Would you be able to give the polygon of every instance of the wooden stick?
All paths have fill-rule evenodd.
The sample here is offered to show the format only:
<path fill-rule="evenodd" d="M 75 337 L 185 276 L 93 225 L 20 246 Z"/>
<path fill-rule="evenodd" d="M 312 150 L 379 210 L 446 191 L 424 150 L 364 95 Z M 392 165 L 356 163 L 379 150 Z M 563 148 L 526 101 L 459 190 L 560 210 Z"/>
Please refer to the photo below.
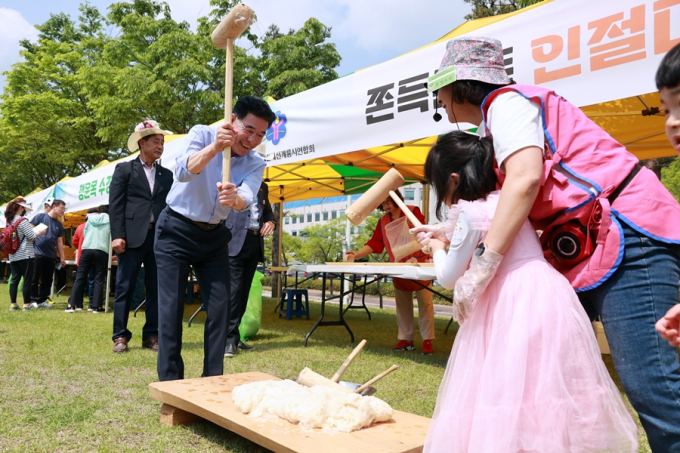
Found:
<path fill-rule="evenodd" d="M 367 342 L 364 338 L 359 344 L 352 352 L 344 362 L 338 370 L 331 379 L 332 382 L 338 382 L 341 376 L 343 375 L 347 368 L 361 351 Z"/>
<path fill-rule="evenodd" d="M 224 112 L 225 122 L 231 123 L 232 111 L 233 83 L 233 44 L 234 40 L 231 38 L 227 38 L 226 41 L 225 77 L 225 93 Z M 230 171 L 231 145 L 223 150 L 222 183 L 225 184 L 230 182 Z"/>
<path fill-rule="evenodd" d="M 400 207 L 402 211 L 409 220 L 414 226 L 414 227 L 421 226 L 421 222 L 417 219 L 410 209 L 408 208 L 394 191 L 389 191 L 389 195 L 396 204 L 396 205 Z"/>
<path fill-rule="evenodd" d="M 398 367 L 397 365 L 392 365 L 392 367 L 368 381 L 364 384 L 352 392 L 355 393 L 359 393 L 363 390 L 384 377 L 395 370 L 399 368 Z"/>

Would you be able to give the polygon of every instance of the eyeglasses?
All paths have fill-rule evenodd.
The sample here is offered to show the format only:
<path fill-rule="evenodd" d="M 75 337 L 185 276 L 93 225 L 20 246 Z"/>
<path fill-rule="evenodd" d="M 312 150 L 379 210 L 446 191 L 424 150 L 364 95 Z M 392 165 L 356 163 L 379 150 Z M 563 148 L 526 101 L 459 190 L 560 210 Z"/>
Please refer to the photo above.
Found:
<path fill-rule="evenodd" d="M 254 127 L 249 125 L 247 126 L 243 124 L 241 120 L 237 119 L 241 126 L 243 128 L 249 133 L 247 139 L 259 144 L 260 143 L 265 139 L 265 135 L 263 134 L 257 133 Z"/>

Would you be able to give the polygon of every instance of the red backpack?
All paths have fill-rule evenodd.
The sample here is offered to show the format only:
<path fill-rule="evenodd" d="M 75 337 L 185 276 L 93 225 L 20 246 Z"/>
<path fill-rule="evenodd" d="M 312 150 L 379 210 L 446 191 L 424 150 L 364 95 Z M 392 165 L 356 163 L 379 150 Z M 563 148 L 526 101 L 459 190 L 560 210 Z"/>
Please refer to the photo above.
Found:
<path fill-rule="evenodd" d="M 22 217 L 16 221 L 12 224 L 8 224 L 0 233 L 0 248 L 5 252 L 9 254 L 15 254 L 21 245 L 21 241 L 19 239 L 17 229 L 18 224 L 26 218 Z"/>

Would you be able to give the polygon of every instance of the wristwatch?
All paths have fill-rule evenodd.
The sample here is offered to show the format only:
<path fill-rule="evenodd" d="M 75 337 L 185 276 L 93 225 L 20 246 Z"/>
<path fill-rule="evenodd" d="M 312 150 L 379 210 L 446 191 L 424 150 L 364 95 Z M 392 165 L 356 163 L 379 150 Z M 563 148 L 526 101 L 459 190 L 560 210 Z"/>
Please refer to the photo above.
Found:
<path fill-rule="evenodd" d="M 479 257 L 483 255 L 485 251 L 486 247 L 483 241 L 477 247 L 475 250 L 474 255 L 475 256 Z"/>

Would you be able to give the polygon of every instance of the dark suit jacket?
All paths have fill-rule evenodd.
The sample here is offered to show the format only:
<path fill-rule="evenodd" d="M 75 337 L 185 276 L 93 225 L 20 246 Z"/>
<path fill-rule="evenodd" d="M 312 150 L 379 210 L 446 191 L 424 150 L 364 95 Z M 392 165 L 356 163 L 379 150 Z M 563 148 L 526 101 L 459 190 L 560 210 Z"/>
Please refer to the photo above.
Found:
<path fill-rule="evenodd" d="M 233 257 L 237 255 L 241 251 L 246 235 L 246 231 L 250 223 L 251 215 L 251 209 L 241 211 L 232 211 L 229 215 L 226 221 L 226 226 L 231 231 L 232 237 L 229 243 L 229 255 Z M 261 229 L 264 223 L 270 221 L 276 222 L 271 206 L 268 199 L 268 187 L 266 183 L 262 182 L 257 195 L 257 202 L 259 206 L 260 217 L 259 220 L 259 228 Z M 264 263 L 264 238 L 259 235 L 260 249 L 258 260 Z"/>
<path fill-rule="evenodd" d="M 156 221 L 166 205 L 166 198 L 173 183 L 173 177 L 172 172 L 157 163 L 153 195 L 151 192 L 149 184 L 139 157 L 130 161 L 122 162 L 116 165 L 109 189 L 109 212 L 112 240 L 120 238 L 125 239 L 127 248 L 141 247 L 146 239 L 152 211 Z"/>

